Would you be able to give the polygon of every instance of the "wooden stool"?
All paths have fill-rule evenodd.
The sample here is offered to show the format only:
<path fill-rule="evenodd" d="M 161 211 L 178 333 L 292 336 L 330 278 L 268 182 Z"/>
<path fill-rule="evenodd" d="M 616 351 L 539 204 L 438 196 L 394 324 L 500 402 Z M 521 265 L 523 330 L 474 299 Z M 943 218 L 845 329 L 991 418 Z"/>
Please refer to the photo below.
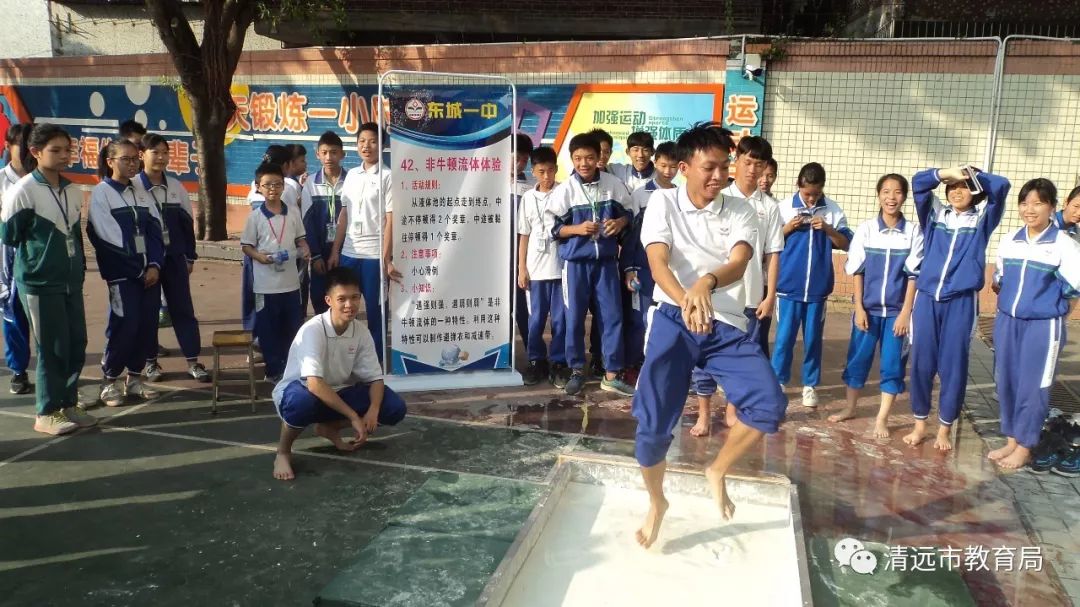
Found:
<path fill-rule="evenodd" d="M 245 367 L 233 367 L 221 368 L 220 355 L 222 351 L 234 350 L 242 348 L 247 352 L 247 382 L 249 386 L 252 411 L 256 411 L 256 394 L 254 366 L 254 347 L 252 333 L 244 330 L 223 330 L 214 332 L 212 337 L 213 357 L 212 392 L 212 408 L 211 413 L 216 414 L 219 397 L 219 389 L 221 385 L 240 384 L 244 380 L 236 380 L 224 381 L 220 379 L 220 371 L 237 370 Z"/>

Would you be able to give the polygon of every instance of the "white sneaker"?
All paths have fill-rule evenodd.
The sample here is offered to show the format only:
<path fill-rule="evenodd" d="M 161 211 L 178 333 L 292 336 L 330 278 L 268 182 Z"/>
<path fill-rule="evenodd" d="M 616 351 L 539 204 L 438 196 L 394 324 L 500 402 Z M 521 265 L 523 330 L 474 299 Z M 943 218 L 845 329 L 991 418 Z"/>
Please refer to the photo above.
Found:
<path fill-rule="evenodd" d="M 159 397 L 158 391 L 150 387 L 139 379 L 131 379 L 130 377 L 125 386 L 126 394 L 135 396 L 147 400 Z"/>
<path fill-rule="evenodd" d="M 102 403 L 110 407 L 115 407 L 120 405 L 123 400 L 123 394 L 118 380 L 105 380 L 102 386 L 99 398 Z"/>
<path fill-rule="evenodd" d="M 76 405 L 65 409 L 63 411 L 68 420 L 74 423 L 81 428 L 94 427 L 98 422 L 97 418 L 88 414 Z"/>
<path fill-rule="evenodd" d="M 51 435 L 63 435 L 75 431 L 79 426 L 67 418 L 63 411 L 58 410 L 50 414 L 37 416 L 35 421 L 34 428 L 35 431 Z"/>
<path fill-rule="evenodd" d="M 810 386 L 804 386 L 802 393 L 802 405 L 809 408 L 815 408 L 818 404 L 818 397 L 814 388 Z"/>

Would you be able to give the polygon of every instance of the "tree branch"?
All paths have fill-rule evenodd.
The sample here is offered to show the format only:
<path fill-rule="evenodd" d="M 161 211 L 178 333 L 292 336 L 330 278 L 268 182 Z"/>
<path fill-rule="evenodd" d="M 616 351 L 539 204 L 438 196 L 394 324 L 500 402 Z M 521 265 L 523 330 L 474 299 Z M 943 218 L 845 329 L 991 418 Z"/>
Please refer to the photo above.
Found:
<path fill-rule="evenodd" d="M 171 57 L 183 85 L 191 95 L 200 88 L 198 84 L 203 80 L 203 65 L 201 59 L 201 50 L 180 3 L 176 0 L 146 0 L 147 11 Z"/>
<path fill-rule="evenodd" d="M 230 2 L 239 6 L 238 10 L 234 12 L 232 17 L 233 21 L 229 23 L 224 21 L 224 15 L 228 14 L 229 6 L 226 6 L 226 11 L 223 15 L 224 30 L 227 36 L 226 41 L 226 53 L 227 69 L 230 74 L 235 73 L 243 48 L 247 31 L 254 19 L 256 10 L 255 2 L 248 0 L 244 1 Z"/>

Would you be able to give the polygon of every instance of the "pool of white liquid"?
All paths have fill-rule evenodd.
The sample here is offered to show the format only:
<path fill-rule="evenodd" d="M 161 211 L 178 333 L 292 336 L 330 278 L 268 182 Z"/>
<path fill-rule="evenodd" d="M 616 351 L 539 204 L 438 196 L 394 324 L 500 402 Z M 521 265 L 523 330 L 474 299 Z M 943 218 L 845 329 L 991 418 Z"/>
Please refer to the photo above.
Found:
<path fill-rule="evenodd" d="M 641 548 L 633 537 L 643 521 L 649 503 L 645 491 L 571 481 L 560 498 L 537 541 L 511 585 L 503 606 L 517 607 L 675 605 L 743 605 L 782 606 L 802 604 L 797 551 L 791 510 L 780 506 L 736 502 L 734 519 L 722 521 L 715 501 L 709 497 L 668 493 L 670 506 L 656 543 L 648 550 Z"/>

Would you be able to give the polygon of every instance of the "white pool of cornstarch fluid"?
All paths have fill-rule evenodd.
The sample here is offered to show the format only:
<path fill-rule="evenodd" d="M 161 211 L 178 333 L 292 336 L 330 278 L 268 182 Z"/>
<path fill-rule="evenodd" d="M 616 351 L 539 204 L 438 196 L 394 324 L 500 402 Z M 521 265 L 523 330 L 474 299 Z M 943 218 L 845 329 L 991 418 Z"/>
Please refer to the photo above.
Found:
<path fill-rule="evenodd" d="M 677 605 L 801 605 L 796 547 L 789 508 L 736 503 L 735 518 L 724 523 L 713 498 L 667 494 L 670 505 L 657 541 L 648 551 L 638 545 L 634 537 L 646 514 L 648 503 L 646 491 L 570 482 L 502 604 L 510 607 Z"/>

